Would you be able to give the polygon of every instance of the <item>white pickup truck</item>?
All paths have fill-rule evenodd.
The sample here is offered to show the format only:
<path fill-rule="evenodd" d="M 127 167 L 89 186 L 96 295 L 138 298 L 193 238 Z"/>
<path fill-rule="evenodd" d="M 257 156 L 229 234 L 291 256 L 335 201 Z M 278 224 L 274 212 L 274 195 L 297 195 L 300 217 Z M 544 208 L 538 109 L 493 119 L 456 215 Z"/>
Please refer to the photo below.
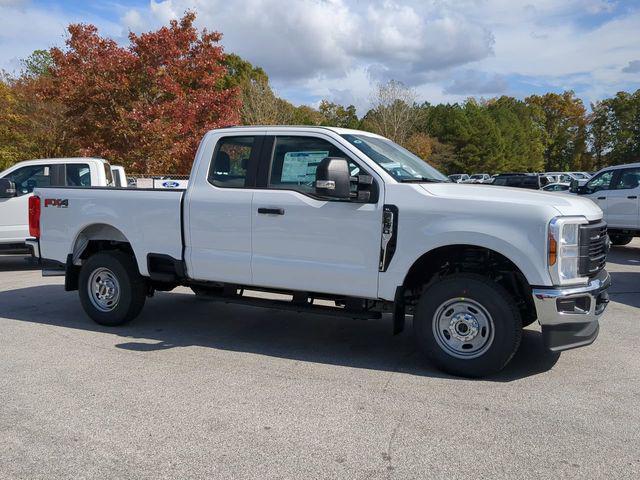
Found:
<path fill-rule="evenodd" d="M 608 225 L 612 245 L 626 245 L 635 237 L 640 237 L 640 163 L 635 163 L 608 167 L 599 171 L 585 184 L 581 185 L 574 182 L 571 186 L 571 192 L 589 198 L 598 204 L 604 214 L 604 218 Z"/>
<path fill-rule="evenodd" d="M 37 238 L 45 274 L 65 273 L 65 290 L 77 290 L 86 313 L 101 325 L 120 325 L 136 317 L 155 290 L 170 290 L 179 285 L 189 286 L 197 293 L 215 300 L 372 319 L 390 312 L 394 332 L 402 331 L 406 315 L 413 315 L 413 328 L 419 348 L 439 367 L 458 376 L 482 376 L 499 371 L 510 361 L 519 346 L 522 327 L 538 320 L 546 347 L 556 351 L 592 344 L 599 331 L 599 319 L 608 303 L 609 276 L 604 268 L 608 239 L 601 210 L 590 200 L 535 191 L 453 183 L 425 162 L 384 137 L 361 131 L 318 127 L 236 127 L 210 131 L 200 143 L 186 191 L 97 188 L 38 188 L 30 209 L 31 234 Z M 254 291 L 279 293 L 279 299 L 268 300 Z"/>
<path fill-rule="evenodd" d="M 0 173 L 0 250 L 25 249 L 25 242 L 29 236 L 28 230 L 28 200 L 35 188 L 46 186 L 77 186 L 81 187 L 98 186 L 111 186 L 113 181 L 110 165 L 105 160 L 94 158 L 62 158 L 60 159 L 44 159 L 24 161 L 16 164 Z"/>

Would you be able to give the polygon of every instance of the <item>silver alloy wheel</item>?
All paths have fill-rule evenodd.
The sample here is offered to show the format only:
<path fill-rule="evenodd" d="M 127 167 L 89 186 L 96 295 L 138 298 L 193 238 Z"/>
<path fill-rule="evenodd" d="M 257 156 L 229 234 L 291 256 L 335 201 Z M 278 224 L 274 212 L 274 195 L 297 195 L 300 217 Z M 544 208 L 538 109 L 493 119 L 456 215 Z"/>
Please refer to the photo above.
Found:
<path fill-rule="evenodd" d="M 99 267 L 92 272 L 89 278 L 87 287 L 89 296 L 94 307 L 102 312 L 109 312 L 117 307 L 120 297 L 120 286 L 117 278 L 112 271 L 104 267 Z"/>
<path fill-rule="evenodd" d="M 467 298 L 454 298 L 446 301 L 436 309 L 432 322 L 433 334 L 439 346 L 451 356 L 462 359 L 471 359 L 480 356 L 488 350 L 494 340 L 494 325 L 492 317 L 482 305 L 474 300 Z"/>

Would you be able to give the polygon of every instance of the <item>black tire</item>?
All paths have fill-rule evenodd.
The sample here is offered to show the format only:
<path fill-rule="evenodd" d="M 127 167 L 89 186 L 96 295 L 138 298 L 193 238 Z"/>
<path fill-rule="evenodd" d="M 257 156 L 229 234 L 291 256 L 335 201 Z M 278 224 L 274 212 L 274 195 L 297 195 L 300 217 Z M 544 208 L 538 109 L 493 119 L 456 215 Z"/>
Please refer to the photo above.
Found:
<path fill-rule="evenodd" d="M 97 324 L 108 326 L 116 326 L 124 324 L 138 316 L 144 305 L 146 298 L 147 288 L 145 280 L 140 274 L 134 258 L 129 254 L 119 251 L 108 251 L 95 254 L 88 259 L 81 268 L 79 276 L 79 296 L 84 310 Z M 90 291 L 89 284 L 93 285 L 96 279 L 100 280 L 99 276 L 92 278 L 94 272 L 98 274 L 105 269 L 117 280 L 119 297 L 113 301 L 108 311 L 103 311 L 97 306 L 101 301 L 92 298 Z"/>
<path fill-rule="evenodd" d="M 621 246 L 629 244 L 633 239 L 633 236 L 629 235 L 611 234 L 610 236 L 611 244 L 617 246 Z"/>
<path fill-rule="evenodd" d="M 466 377 L 481 377 L 496 373 L 503 369 L 512 358 L 519 346 L 521 339 L 522 321 L 517 306 L 507 291 L 498 284 L 487 278 L 480 275 L 463 273 L 448 276 L 427 287 L 420 297 L 414 316 L 414 336 L 420 350 L 440 369 L 454 375 Z M 487 312 L 490 327 L 478 330 L 485 339 L 478 337 L 475 341 L 484 342 L 484 346 L 470 353 L 462 352 L 467 344 L 461 345 L 459 352 L 453 354 L 440 344 L 446 344 L 446 329 L 438 330 L 439 340 L 435 337 L 434 324 L 443 325 L 435 318 L 442 319 L 446 323 L 449 319 L 446 314 L 453 310 L 447 310 L 449 302 L 454 302 L 457 308 L 462 308 L 470 302 Z M 455 355 L 478 355 L 473 358 L 460 358 Z M 457 314 L 451 316 L 452 322 Z M 493 337 L 490 341 L 491 336 L 493 330 Z"/>

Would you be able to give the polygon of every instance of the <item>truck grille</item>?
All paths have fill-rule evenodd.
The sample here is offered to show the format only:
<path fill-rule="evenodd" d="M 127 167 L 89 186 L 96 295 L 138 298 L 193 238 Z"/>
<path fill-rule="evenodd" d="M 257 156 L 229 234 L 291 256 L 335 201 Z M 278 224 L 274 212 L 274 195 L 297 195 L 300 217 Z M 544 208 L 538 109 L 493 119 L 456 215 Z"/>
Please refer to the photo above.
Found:
<path fill-rule="evenodd" d="M 606 261 L 606 257 L 609 247 L 609 241 L 607 233 L 607 226 L 605 222 L 601 220 L 580 226 L 580 242 L 579 263 L 578 267 L 580 276 L 594 277 L 605 267 Z"/>

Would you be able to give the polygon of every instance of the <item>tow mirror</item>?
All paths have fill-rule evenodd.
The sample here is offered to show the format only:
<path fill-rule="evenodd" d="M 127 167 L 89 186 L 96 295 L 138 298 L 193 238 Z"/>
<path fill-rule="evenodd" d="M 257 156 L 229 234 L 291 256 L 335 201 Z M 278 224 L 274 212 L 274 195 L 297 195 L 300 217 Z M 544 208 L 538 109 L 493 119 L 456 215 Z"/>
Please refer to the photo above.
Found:
<path fill-rule="evenodd" d="M 343 158 L 333 157 L 326 157 L 319 164 L 316 171 L 316 180 L 315 185 L 317 194 L 321 196 L 336 199 L 349 200 L 351 196 L 350 191 L 350 182 L 351 178 L 347 160 Z"/>
<path fill-rule="evenodd" d="M 0 198 L 11 198 L 16 196 L 17 194 L 15 183 L 7 179 L 0 179 Z"/>

